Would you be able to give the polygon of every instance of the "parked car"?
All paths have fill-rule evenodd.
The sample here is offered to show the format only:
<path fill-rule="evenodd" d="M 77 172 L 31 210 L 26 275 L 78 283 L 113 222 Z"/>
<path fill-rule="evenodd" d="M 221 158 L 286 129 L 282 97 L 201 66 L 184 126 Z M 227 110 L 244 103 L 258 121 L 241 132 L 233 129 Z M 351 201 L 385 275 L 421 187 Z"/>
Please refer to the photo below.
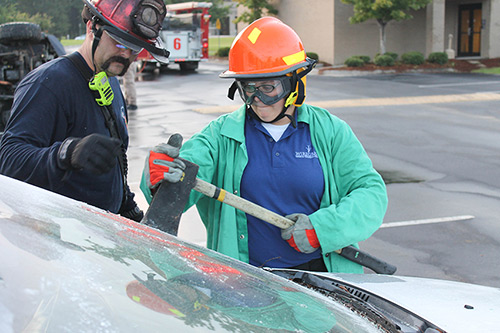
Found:
<path fill-rule="evenodd" d="M 13 22 L 0 25 L 0 138 L 3 133 L 5 126 L 10 115 L 10 111 L 12 106 L 14 91 L 18 84 L 30 71 L 44 63 L 65 54 L 64 48 L 58 39 L 53 35 L 42 32 L 40 26 L 34 23 L 22 22 Z"/>
<path fill-rule="evenodd" d="M 293 270 L 257 268 L 205 248 L 181 240 L 176 237 L 86 204 L 4 176 L 0 176 L 0 319 L 0 332 L 204 332 L 208 331 L 227 332 L 448 332 L 497 331 L 500 326 L 500 289 L 451 282 L 393 276 L 314 273 Z"/>

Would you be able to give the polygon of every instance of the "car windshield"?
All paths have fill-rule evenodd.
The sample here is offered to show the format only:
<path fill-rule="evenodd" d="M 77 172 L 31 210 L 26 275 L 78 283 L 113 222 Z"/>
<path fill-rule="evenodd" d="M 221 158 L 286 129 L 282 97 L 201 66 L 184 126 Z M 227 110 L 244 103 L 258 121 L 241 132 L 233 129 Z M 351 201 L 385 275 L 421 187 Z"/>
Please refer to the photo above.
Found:
<path fill-rule="evenodd" d="M 0 175 L 0 245 L 2 249 L 0 258 L 0 319 L 2 331 L 19 331 L 42 328 L 47 331 L 87 331 L 97 327 L 107 331 L 183 331 L 237 331 L 246 332 L 267 330 L 319 332 L 379 332 L 377 328 L 366 319 L 339 303 L 283 278 L 204 248 L 184 242 L 175 237 L 107 212 Z"/>

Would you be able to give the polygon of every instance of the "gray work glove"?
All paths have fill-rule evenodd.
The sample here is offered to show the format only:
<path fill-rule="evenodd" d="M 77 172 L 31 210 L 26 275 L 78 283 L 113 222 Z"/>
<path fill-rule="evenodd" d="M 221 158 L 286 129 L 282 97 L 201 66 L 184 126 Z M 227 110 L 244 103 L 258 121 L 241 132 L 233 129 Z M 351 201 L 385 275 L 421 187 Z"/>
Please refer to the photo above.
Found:
<path fill-rule="evenodd" d="M 281 230 L 281 237 L 285 240 L 296 250 L 303 253 L 311 253 L 317 250 L 320 246 L 316 233 L 310 220 L 308 216 L 304 214 L 299 213 L 295 214 L 287 215 L 286 218 L 296 222 L 294 225 L 286 229 Z"/>
<path fill-rule="evenodd" d="M 180 149 L 182 145 L 182 136 L 179 134 L 173 134 L 169 139 L 168 143 L 163 143 L 156 146 L 149 152 L 143 173 L 149 188 L 153 190 L 157 188 L 161 181 L 165 180 L 172 183 L 178 182 L 184 174 L 184 171 L 186 167 L 184 162 L 178 159 Z"/>
<path fill-rule="evenodd" d="M 57 165 L 64 170 L 83 170 L 98 175 L 103 174 L 108 172 L 116 165 L 118 156 L 121 152 L 121 141 L 118 139 L 95 133 L 82 138 L 70 137 L 63 141 L 58 151 Z"/>

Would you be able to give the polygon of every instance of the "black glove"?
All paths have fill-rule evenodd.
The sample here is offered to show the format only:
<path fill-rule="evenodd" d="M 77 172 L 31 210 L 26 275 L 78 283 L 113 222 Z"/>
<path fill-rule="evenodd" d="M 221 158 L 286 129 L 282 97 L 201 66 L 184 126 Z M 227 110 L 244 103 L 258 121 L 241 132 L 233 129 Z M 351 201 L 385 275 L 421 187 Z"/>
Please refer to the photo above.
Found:
<path fill-rule="evenodd" d="M 126 185 L 125 192 L 126 197 L 124 200 L 118 214 L 122 216 L 137 222 L 141 222 L 141 221 L 144 216 L 143 212 L 138 206 L 134 199 L 135 194 L 131 192 L 129 187 Z"/>
<path fill-rule="evenodd" d="M 141 222 L 142 218 L 143 220 L 144 215 L 143 211 L 137 206 L 136 205 L 133 209 L 123 212 L 120 211 L 119 214 L 122 216 L 137 222 Z"/>
<path fill-rule="evenodd" d="M 115 138 L 108 137 L 100 134 L 92 134 L 82 138 L 77 138 L 71 137 L 66 139 L 59 148 L 58 155 L 58 166 L 62 169 L 66 170 L 70 169 L 87 171 L 98 175 L 103 174 L 108 172 L 116 165 L 117 157 L 121 152 L 121 141 Z"/>

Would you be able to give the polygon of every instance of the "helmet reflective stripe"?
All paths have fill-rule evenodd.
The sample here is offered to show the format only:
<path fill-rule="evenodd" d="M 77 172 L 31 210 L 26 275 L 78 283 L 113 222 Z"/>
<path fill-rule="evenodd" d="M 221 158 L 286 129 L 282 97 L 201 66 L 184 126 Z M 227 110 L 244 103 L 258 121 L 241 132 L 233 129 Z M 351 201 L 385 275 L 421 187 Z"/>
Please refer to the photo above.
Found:
<path fill-rule="evenodd" d="M 297 53 L 286 56 L 282 58 L 285 63 L 290 66 L 296 64 L 300 63 L 304 61 L 305 61 L 306 57 L 304 50 L 302 50 L 298 52 Z"/>
<path fill-rule="evenodd" d="M 248 38 L 252 44 L 255 44 L 257 40 L 261 33 L 261 32 L 258 28 L 254 28 L 250 34 L 249 34 Z"/>

